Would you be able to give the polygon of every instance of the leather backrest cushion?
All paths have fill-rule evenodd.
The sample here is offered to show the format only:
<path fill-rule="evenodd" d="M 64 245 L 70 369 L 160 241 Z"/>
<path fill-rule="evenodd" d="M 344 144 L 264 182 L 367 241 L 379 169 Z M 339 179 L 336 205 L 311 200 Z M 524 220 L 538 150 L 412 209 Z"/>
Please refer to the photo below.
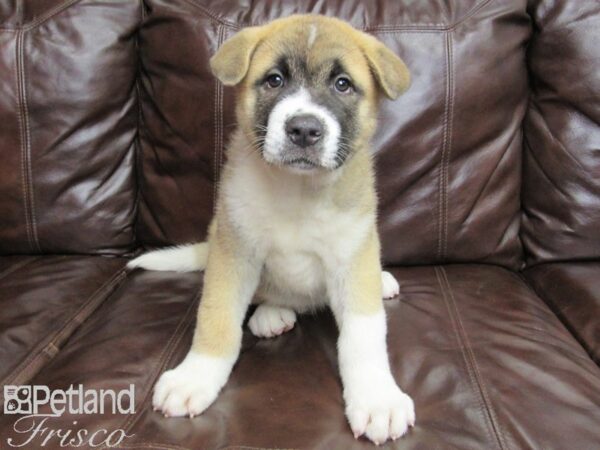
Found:
<path fill-rule="evenodd" d="M 380 200 L 380 225 L 385 263 L 412 264 L 452 261 L 476 261 L 496 263 L 515 268 L 520 265 L 521 251 L 518 235 L 522 138 L 521 125 L 527 102 L 526 44 L 531 31 L 524 1 L 433 1 L 429 2 L 355 1 L 300 2 L 293 0 L 242 2 L 238 0 L 148 0 L 145 23 L 141 33 L 142 73 L 142 182 L 138 236 L 148 247 L 204 239 L 214 204 L 215 186 L 223 160 L 224 147 L 235 124 L 233 115 L 234 91 L 222 88 L 210 74 L 208 59 L 222 42 L 243 26 L 259 24 L 293 13 L 319 13 L 341 18 L 377 36 L 405 60 L 412 73 L 412 87 L 395 102 L 383 102 L 379 129 L 373 143 L 376 155 Z"/>
<path fill-rule="evenodd" d="M 223 155 L 225 115 L 232 109 L 223 105 L 232 98 L 223 99 L 223 88 L 212 75 L 208 66 L 208 60 L 223 39 L 225 30 L 196 8 L 195 4 L 181 0 L 149 3 L 140 36 L 141 54 L 140 99 L 142 123 L 140 130 L 140 196 L 138 229 L 137 236 L 147 246 L 158 246 L 204 240 L 213 211 L 216 182 Z"/>
<path fill-rule="evenodd" d="M 0 34 L 0 253 L 124 253 L 133 248 L 136 196 L 134 157 L 136 133 L 139 115 L 136 92 L 136 73 L 137 67 L 136 34 L 141 18 L 141 8 L 139 2 L 114 0 L 74 1 L 47 0 L 16 3 L 4 0 L 0 4 L 0 11 L 3 15 Z"/>
<path fill-rule="evenodd" d="M 596 2 L 571 2 L 537 1 L 532 3 L 531 14 L 534 20 L 536 32 L 531 42 L 528 58 L 532 76 L 531 97 L 524 128 L 526 141 L 524 162 L 522 239 L 526 250 L 528 264 L 551 261 L 597 259 L 600 252 L 600 74 L 599 54 L 600 34 L 600 4 Z"/>

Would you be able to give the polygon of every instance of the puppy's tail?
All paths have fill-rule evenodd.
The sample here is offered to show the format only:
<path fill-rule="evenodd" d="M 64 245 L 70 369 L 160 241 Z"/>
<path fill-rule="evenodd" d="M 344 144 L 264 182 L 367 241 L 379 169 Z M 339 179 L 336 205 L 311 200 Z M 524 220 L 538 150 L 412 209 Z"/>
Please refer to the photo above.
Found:
<path fill-rule="evenodd" d="M 172 271 L 181 272 L 200 271 L 205 269 L 207 261 L 209 247 L 208 242 L 199 243 L 167 248 L 148 252 L 130 261 L 127 265 L 128 269 L 140 268 L 148 270 L 161 271 Z"/>

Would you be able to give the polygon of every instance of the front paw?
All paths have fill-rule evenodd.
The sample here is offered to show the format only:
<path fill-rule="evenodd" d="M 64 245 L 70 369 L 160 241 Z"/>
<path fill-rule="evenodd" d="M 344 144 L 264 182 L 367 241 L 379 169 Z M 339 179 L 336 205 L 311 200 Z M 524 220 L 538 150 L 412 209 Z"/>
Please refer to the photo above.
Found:
<path fill-rule="evenodd" d="M 369 383 L 369 390 L 360 389 L 354 392 L 351 390 L 345 393 L 346 403 L 346 415 L 356 439 L 362 434 L 379 446 L 389 439 L 394 440 L 404 435 L 410 427 L 414 426 L 415 420 L 414 404 L 411 398 L 401 390 L 393 381 L 381 383 Z"/>
<path fill-rule="evenodd" d="M 179 366 L 162 374 L 155 386 L 152 403 L 154 410 L 159 410 L 167 417 L 177 417 L 186 416 L 193 417 L 200 414 L 214 402 L 220 390 L 227 380 L 231 367 L 230 362 L 224 359 L 201 355 L 190 352 Z"/>

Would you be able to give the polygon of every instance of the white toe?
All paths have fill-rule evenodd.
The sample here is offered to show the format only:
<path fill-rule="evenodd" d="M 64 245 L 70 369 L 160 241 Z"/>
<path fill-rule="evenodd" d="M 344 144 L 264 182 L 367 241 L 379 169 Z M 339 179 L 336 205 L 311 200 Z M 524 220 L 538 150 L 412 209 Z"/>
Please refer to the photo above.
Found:
<path fill-rule="evenodd" d="M 231 359 L 211 357 L 190 352 L 181 364 L 173 369 L 165 372 L 159 379 L 155 386 L 152 401 L 154 409 L 160 411 L 167 417 L 195 416 L 202 413 L 216 398 L 220 390 L 227 380 L 233 363 Z"/>
<path fill-rule="evenodd" d="M 379 446 L 389 440 L 394 440 L 406 434 L 409 427 L 414 425 L 415 420 L 414 405 L 412 399 L 400 390 L 394 382 L 383 382 L 375 389 L 365 390 L 361 389 L 345 393 L 346 401 L 346 414 L 355 437 L 363 435 Z"/>
<path fill-rule="evenodd" d="M 385 411 L 379 411 L 372 414 L 369 422 L 366 429 L 366 433 L 367 437 L 377 445 L 380 445 L 386 441 L 390 436 L 389 429 L 390 419 L 389 414 Z"/>
<path fill-rule="evenodd" d="M 398 282 L 390 272 L 383 271 L 381 276 L 382 280 L 382 297 L 385 299 L 390 299 L 398 295 L 400 291 L 400 287 Z"/>

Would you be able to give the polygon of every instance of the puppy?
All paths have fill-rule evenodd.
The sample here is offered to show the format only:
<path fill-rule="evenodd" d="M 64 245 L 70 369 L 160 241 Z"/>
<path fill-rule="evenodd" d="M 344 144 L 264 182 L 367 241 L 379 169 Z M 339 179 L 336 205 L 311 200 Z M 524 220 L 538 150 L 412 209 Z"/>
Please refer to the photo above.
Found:
<path fill-rule="evenodd" d="M 259 304 L 248 324 L 254 335 L 271 338 L 293 328 L 298 313 L 328 306 L 332 309 L 340 331 L 338 346 L 345 412 L 355 437 L 364 435 L 377 444 L 402 436 L 415 421 L 413 401 L 398 387 L 390 371 L 386 346 L 386 319 L 381 297 L 396 296 L 400 287 L 392 275 L 381 270 L 379 241 L 376 224 L 377 202 L 369 141 L 375 129 L 378 101 L 382 95 L 395 100 L 409 85 L 409 73 L 404 63 L 378 40 L 337 19 L 313 15 L 299 15 L 273 21 L 267 25 L 247 28 L 227 40 L 209 62 L 214 74 L 225 86 L 237 86 L 237 128 L 229 145 L 208 242 L 147 253 L 130 262 L 129 268 L 184 271 L 205 269 L 204 285 L 192 346 L 186 358 L 177 367 L 164 373 L 154 387 L 153 406 L 169 417 L 199 415 L 216 399 L 239 355 L 243 320 L 248 306 L 253 300 Z"/>

